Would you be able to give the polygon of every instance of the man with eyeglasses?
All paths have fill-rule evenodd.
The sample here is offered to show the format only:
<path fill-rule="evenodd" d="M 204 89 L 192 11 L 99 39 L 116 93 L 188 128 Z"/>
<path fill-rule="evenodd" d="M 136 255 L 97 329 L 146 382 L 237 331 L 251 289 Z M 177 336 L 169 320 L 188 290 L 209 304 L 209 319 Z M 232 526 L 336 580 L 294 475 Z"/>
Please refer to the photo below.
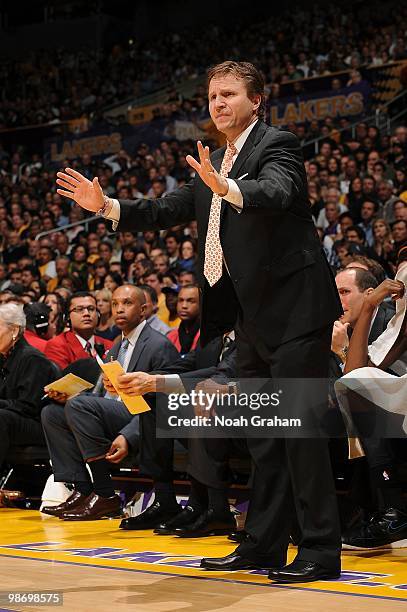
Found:
<path fill-rule="evenodd" d="M 48 358 L 59 366 L 62 370 L 79 359 L 95 358 L 97 353 L 102 358 L 111 347 L 113 343 L 108 339 L 95 335 L 95 331 L 99 321 L 99 314 L 97 310 L 95 297 L 87 292 L 77 292 L 69 298 L 66 311 L 67 314 L 66 321 L 69 330 L 65 331 L 48 341 L 45 350 L 45 354 Z"/>

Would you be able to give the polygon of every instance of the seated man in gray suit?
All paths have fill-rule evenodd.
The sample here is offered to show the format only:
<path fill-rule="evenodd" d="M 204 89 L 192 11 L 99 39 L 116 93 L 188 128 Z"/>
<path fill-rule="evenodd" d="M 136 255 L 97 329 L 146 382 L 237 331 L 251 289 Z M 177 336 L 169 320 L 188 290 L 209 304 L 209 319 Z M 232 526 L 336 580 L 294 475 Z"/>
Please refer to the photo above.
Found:
<path fill-rule="evenodd" d="M 155 407 L 153 394 L 145 398 L 152 410 L 137 416 L 132 415 L 115 394 L 115 389 L 104 376 L 103 381 L 107 393 L 100 397 L 95 394 L 82 394 L 67 401 L 64 408 L 58 403 L 50 403 L 42 410 L 42 422 L 52 462 L 55 480 L 74 484 L 74 492 L 64 503 L 57 506 L 43 508 L 43 512 L 68 520 L 91 520 L 120 514 L 120 499 L 114 492 L 110 472 L 110 466 L 121 462 L 127 455 L 130 447 L 137 449 L 139 441 L 139 422 L 142 436 L 145 430 L 151 441 L 151 461 L 165 453 L 172 453 L 171 440 L 159 440 L 155 438 Z M 151 328 L 145 321 L 145 300 L 143 291 L 132 285 L 122 285 L 113 292 L 112 308 L 115 324 L 122 330 L 122 339 L 113 346 L 107 357 L 119 360 L 126 372 L 164 370 L 179 357 L 176 349 L 166 337 Z M 163 490 L 162 505 L 167 507 L 170 515 L 179 511 L 174 495 Z M 156 497 L 160 498 L 160 491 L 156 492 Z M 92 475 L 91 480 L 86 463 Z M 150 473 L 148 465 L 145 470 Z M 59 401 L 67 399 L 62 397 Z"/>

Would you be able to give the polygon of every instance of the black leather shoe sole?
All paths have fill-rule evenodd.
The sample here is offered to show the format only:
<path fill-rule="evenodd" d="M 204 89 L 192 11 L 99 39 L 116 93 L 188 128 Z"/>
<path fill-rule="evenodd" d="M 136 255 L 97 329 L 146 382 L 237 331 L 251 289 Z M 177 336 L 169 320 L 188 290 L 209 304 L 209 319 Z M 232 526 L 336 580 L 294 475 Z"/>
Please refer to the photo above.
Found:
<path fill-rule="evenodd" d="M 341 572 L 326 572 L 316 576 L 301 577 L 297 576 L 289 577 L 287 576 L 275 577 L 269 574 L 269 579 L 277 583 L 302 583 L 318 581 L 323 580 L 335 580 L 340 578 Z"/>

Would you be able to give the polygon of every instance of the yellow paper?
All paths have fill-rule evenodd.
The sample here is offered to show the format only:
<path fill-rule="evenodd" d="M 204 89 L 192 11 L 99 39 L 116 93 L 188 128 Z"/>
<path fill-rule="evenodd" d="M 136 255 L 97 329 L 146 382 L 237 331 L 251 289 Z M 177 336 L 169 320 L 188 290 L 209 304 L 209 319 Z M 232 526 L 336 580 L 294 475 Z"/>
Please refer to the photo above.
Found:
<path fill-rule="evenodd" d="M 102 369 L 119 396 L 131 414 L 139 414 L 151 410 L 148 404 L 142 396 L 134 396 L 118 391 L 117 379 L 119 375 L 126 373 L 121 365 L 118 361 L 114 361 L 106 363 L 100 365 Z"/>
<path fill-rule="evenodd" d="M 69 399 L 77 395 L 83 391 L 90 389 L 95 385 L 77 376 L 70 372 L 61 378 L 47 385 L 44 389 L 47 393 L 51 390 L 66 394 Z"/>

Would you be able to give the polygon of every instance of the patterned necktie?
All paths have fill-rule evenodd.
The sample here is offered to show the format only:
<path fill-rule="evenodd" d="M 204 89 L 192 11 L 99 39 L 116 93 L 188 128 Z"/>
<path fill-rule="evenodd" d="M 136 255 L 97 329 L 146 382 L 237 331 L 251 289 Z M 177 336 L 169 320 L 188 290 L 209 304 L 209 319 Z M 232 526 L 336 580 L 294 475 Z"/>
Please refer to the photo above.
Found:
<path fill-rule="evenodd" d="M 129 340 L 126 338 L 124 338 L 121 343 L 119 351 L 117 356 L 117 360 L 123 367 L 126 354 L 129 344 Z"/>
<path fill-rule="evenodd" d="M 205 247 L 204 274 L 210 286 L 212 286 L 222 277 L 223 254 L 220 239 L 220 217 L 222 197 L 214 193 L 212 197 Z M 237 152 L 236 146 L 228 142 L 220 170 L 220 175 L 226 179 L 233 165 L 233 158 Z"/>
<path fill-rule="evenodd" d="M 92 348 L 91 342 L 87 341 L 85 346 L 85 350 L 90 356 L 90 357 L 94 358 L 95 357 L 94 352 Z"/>
<path fill-rule="evenodd" d="M 118 353 L 117 358 L 117 360 L 123 367 L 126 354 L 129 344 L 129 340 L 126 338 L 124 338 L 121 343 Z M 117 399 L 117 395 L 109 393 L 107 390 L 104 395 L 105 398 L 110 399 Z"/>

